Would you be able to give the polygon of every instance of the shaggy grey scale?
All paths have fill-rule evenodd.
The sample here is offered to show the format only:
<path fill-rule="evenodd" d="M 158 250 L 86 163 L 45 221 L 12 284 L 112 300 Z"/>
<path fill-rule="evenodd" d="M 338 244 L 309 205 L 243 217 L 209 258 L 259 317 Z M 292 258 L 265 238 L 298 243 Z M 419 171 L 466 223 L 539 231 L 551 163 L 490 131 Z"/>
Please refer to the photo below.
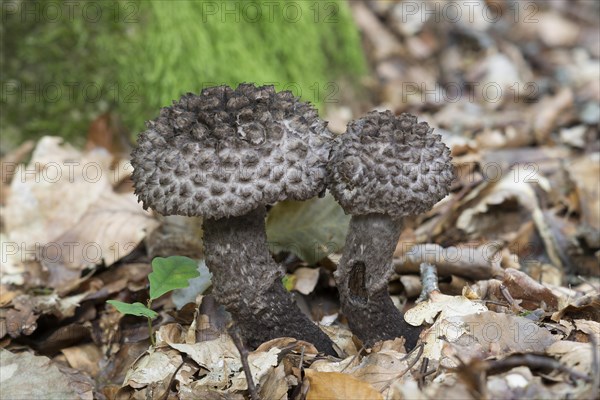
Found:
<path fill-rule="evenodd" d="M 448 194 L 450 185 L 454 177 L 451 161 L 450 151 L 441 140 L 441 136 L 433 133 L 433 129 L 425 122 L 417 123 L 417 117 L 404 113 L 397 117 L 389 111 L 381 112 L 369 112 L 364 118 L 350 122 L 345 133 L 336 138 L 328 169 L 330 178 L 329 189 L 348 214 L 357 215 L 373 213 L 380 213 L 398 217 L 419 214 L 428 210 L 436 203 Z"/>
<path fill-rule="evenodd" d="M 162 109 L 159 117 L 148 123 L 148 129 L 139 136 L 137 148 L 132 152 L 133 178 L 135 191 L 145 208 L 149 207 L 164 215 L 202 216 L 212 218 L 219 218 L 242 215 L 260 206 L 287 199 L 305 200 L 325 191 L 326 168 L 332 139 L 325 122 L 318 118 L 317 112 L 310 104 L 298 101 L 289 91 L 277 93 L 273 86 L 257 87 L 251 84 L 242 84 L 235 91 L 225 85 L 206 89 L 200 95 L 186 94 L 171 106 Z"/>

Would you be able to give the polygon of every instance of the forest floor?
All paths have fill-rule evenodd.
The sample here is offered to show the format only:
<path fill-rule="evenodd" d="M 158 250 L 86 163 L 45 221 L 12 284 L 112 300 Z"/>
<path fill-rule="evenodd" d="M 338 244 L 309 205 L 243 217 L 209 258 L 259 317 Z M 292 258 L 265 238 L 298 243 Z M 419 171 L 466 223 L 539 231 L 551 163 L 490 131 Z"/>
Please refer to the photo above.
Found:
<path fill-rule="evenodd" d="M 312 344 L 287 338 L 275 339 L 249 351 L 248 362 L 261 399 L 559 398 L 598 399 L 600 383 L 600 57 L 598 5 L 596 1 L 519 2 L 498 1 L 456 3 L 430 2 L 426 13 L 421 2 L 352 1 L 350 6 L 362 36 L 371 71 L 351 98 L 339 86 L 324 116 L 333 132 L 342 133 L 347 122 L 374 108 L 413 113 L 431 125 L 451 149 L 457 176 L 450 195 L 425 214 L 407 222 L 394 255 L 390 292 L 410 323 L 426 326 L 418 347 L 407 355 L 402 338 L 366 348 L 350 332 L 340 311 L 333 276 L 348 219 L 329 196 L 303 203 L 283 202 L 270 209 L 266 227 L 275 258 L 287 269 L 285 284 L 294 293 L 300 308 L 318 322 L 339 348 L 339 358 L 321 356 Z M 157 216 L 143 210 L 132 192 L 129 160 L 108 137 L 114 137 L 108 116 L 101 116 L 91 125 L 86 150 L 79 150 L 52 137 L 25 143 L 2 158 L 1 196 L 0 329 L 0 397 L 8 399 L 34 398 L 79 399 L 242 399 L 250 396 L 238 349 L 227 331 L 227 316 L 211 297 L 209 276 L 203 262 L 200 220 Z M 152 258 L 175 255 L 197 258 L 201 277 L 192 279 L 190 287 L 166 293 L 153 302 L 156 345 L 152 346 L 146 318 L 120 314 L 107 300 L 147 303 Z M 424 261 L 437 267 L 440 290 L 415 306 L 421 290 L 419 267 Z"/>

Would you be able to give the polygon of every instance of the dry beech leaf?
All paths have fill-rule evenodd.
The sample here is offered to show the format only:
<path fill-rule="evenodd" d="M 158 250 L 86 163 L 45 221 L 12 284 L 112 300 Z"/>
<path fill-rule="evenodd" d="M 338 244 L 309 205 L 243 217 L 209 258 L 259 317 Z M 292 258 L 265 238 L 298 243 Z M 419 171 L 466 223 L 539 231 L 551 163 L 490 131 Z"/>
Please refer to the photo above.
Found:
<path fill-rule="evenodd" d="M 408 246 L 405 244 L 396 249 L 395 257 L 397 257 L 393 262 L 394 269 L 398 274 L 418 273 L 421 263 L 425 262 L 436 265 L 439 276 L 457 275 L 471 279 L 487 279 L 492 277 L 497 274 L 501 273 L 501 269 L 496 264 L 491 256 L 496 246 L 494 243 L 487 243 L 478 247 L 463 245 L 459 245 L 446 248 L 433 243 L 427 243 Z"/>
<path fill-rule="evenodd" d="M 80 152 L 55 137 L 44 137 L 39 141 L 27 166 L 22 165 L 17 168 L 11 184 L 11 190 L 3 214 L 7 236 L 3 238 L 7 253 L 17 253 L 17 258 L 5 259 L 12 264 L 2 265 L 2 269 L 19 269 L 19 264 L 23 264 L 26 256 L 35 254 L 49 274 L 47 286 L 66 293 L 77 285 L 82 270 L 102 263 L 109 266 L 133 250 L 149 232 L 157 226 L 158 222 L 138 204 L 137 198 L 131 193 L 117 194 L 112 189 L 110 164 L 113 156 L 101 148 L 87 153 Z"/>
<path fill-rule="evenodd" d="M 414 326 L 419 326 L 425 323 L 432 324 L 436 316 L 441 313 L 440 318 L 445 318 L 460 315 L 466 315 L 478 312 L 487 311 L 487 307 L 480 302 L 474 302 L 462 296 L 449 296 L 437 293 L 432 293 L 432 299 L 418 304 L 406 312 L 404 317 L 407 322 Z"/>
<path fill-rule="evenodd" d="M 111 189 L 108 179 L 108 169 L 112 156 L 105 151 L 101 150 L 83 155 L 69 145 L 61 143 L 62 139 L 55 137 L 44 137 L 39 141 L 27 166 L 19 165 L 11 184 L 11 191 L 3 214 L 6 230 L 11 240 L 17 243 L 25 243 L 30 248 L 52 242 L 73 227 L 102 193 Z"/>
<path fill-rule="evenodd" d="M 278 363 L 278 357 L 280 350 L 276 348 L 272 348 L 267 352 L 250 352 L 248 356 L 248 362 L 253 380 L 255 382 L 259 382 L 273 371 L 274 367 L 276 367 Z M 232 381 L 232 385 L 227 392 L 231 392 L 247 390 L 248 387 L 245 375 L 245 373 L 240 369 L 236 376 L 233 377 Z"/>
<path fill-rule="evenodd" d="M 600 294 L 592 293 L 577 299 L 552 315 L 551 320 L 558 321 L 566 316 L 574 319 L 586 319 L 594 321 L 600 321 Z"/>
<path fill-rule="evenodd" d="M 562 364 L 569 368 L 591 376 L 598 371 L 594 371 L 593 360 L 593 351 L 597 352 L 597 356 L 600 356 L 600 345 L 593 349 L 591 343 L 584 343 L 562 340 L 555 343 L 548 347 L 546 351 L 549 356 L 557 357 Z"/>
<path fill-rule="evenodd" d="M 295 290 L 305 295 L 309 295 L 313 291 L 316 286 L 318 282 L 319 276 L 319 268 L 312 268 L 300 267 L 294 271 L 293 275 L 296 277 L 294 286 L 294 290 Z"/>
<path fill-rule="evenodd" d="M 538 207 L 536 196 L 531 183 L 540 179 L 540 176 L 526 166 L 517 166 L 514 173 L 509 173 L 497 182 L 490 185 L 488 190 L 482 193 L 479 197 L 476 205 L 463 211 L 457 220 L 457 227 L 469 234 L 479 233 L 490 228 L 492 221 L 495 226 L 498 217 L 488 216 L 493 209 L 503 203 L 511 199 L 515 199 L 521 206 L 524 210 L 531 211 Z M 518 217 L 504 222 L 505 226 L 509 221 L 514 225 L 520 226 L 523 221 Z"/>
<path fill-rule="evenodd" d="M 48 295 L 34 296 L 26 294 L 22 294 L 14 298 L 11 303 L 12 308 L 7 309 L 5 314 L 7 330 L 6 333 L 15 338 L 24 335 L 31 335 L 37 328 L 37 320 L 42 315 L 53 315 L 60 318 L 65 318 L 72 317 L 80 302 L 89 294 L 86 292 L 67 297 L 61 298 L 55 293 Z"/>
<path fill-rule="evenodd" d="M 405 353 L 392 350 L 384 350 L 372 353 L 365 357 L 357 367 L 345 371 L 355 378 L 368 383 L 384 395 L 387 395 L 386 390 L 392 381 L 398 381 L 411 380 L 412 376 L 408 372 L 408 361 L 403 359 L 406 355 Z"/>
<path fill-rule="evenodd" d="M 281 363 L 270 372 L 264 376 L 259 383 L 259 394 L 262 399 L 284 400 L 288 399 L 287 395 L 288 387 L 284 365 Z"/>
<path fill-rule="evenodd" d="M 143 388 L 151 384 L 159 384 L 170 379 L 170 378 L 182 361 L 181 355 L 176 350 L 165 351 L 151 350 L 139 358 L 130 369 L 125 377 L 124 384 L 136 389 Z"/>
<path fill-rule="evenodd" d="M 595 321 L 585 320 L 581 319 L 577 319 L 573 321 L 575 322 L 576 329 L 588 335 L 598 338 L 600 337 L 600 323 Z"/>
<path fill-rule="evenodd" d="M 38 399 L 63 400 L 79 399 L 92 400 L 92 383 L 81 379 L 68 371 L 68 373 L 58 368 L 58 366 L 47 357 L 37 356 L 27 352 L 15 353 L 0 349 L 0 358 L 3 362 L 0 366 L 0 376 L 1 398 L 6 399 Z"/>
<path fill-rule="evenodd" d="M 165 342 L 171 348 L 187 355 L 201 367 L 208 370 L 207 374 L 198 381 L 198 385 L 221 390 L 230 393 L 247 390 L 247 384 L 237 348 L 229 336 L 223 335 L 217 339 L 190 344 L 173 342 L 183 340 L 179 333 L 175 331 L 176 323 L 160 327 L 157 337 L 157 343 Z M 254 381 L 258 382 L 272 371 L 278 362 L 278 354 L 282 351 L 276 347 L 272 347 L 267 351 L 255 351 L 248 354 L 248 361 Z"/>
<path fill-rule="evenodd" d="M 530 320 L 523 317 L 520 317 L 489 311 L 476 314 L 466 315 L 450 318 L 450 322 L 458 326 L 463 326 L 468 328 L 468 335 L 476 341 L 487 352 L 491 355 L 500 355 L 512 352 L 543 352 L 549 346 L 558 340 L 549 331 Z"/>
<path fill-rule="evenodd" d="M 345 400 L 349 399 L 358 400 L 375 400 L 379 399 L 383 400 L 383 395 L 369 384 L 346 374 L 335 372 L 322 372 L 309 369 L 305 370 L 309 388 L 306 398 L 308 400 Z"/>
<path fill-rule="evenodd" d="M 598 184 L 598 176 L 600 176 L 600 153 L 592 153 L 575 160 L 568 166 L 568 171 L 571 179 L 575 184 L 580 204 L 584 225 L 591 231 L 595 231 L 598 236 L 600 231 L 600 188 Z M 588 240 L 592 246 L 593 240 Z M 595 240 L 600 241 L 600 239 Z"/>
<path fill-rule="evenodd" d="M 61 253 L 60 263 L 70 268 L 78 268 L 95 264 L 103 263 L 108 267 L 132 251 L 151 230 L 158 226 L 158 223 L 148 212 L 144 211 L 138 203 L 136 196 L 131 193 L 117 194 L 111 191 L 106 191 L 92 204 L 81 218 L 78 224 L 57 239 L 53 245 L 61 245 Z M 72 257 L 64 257 L 69 254 L 69 243 L 91 244 L 88 252 L 78 251 L 73 252 Z"/>
<path fill-rule="evenodd" d="M 509 291 L 514 299 L 519 300 L 527 300 L 527 302 L 520 304 L 525 308 L 532 310 L 540 306 L 543 301 L 551 311 L 555 311 L 558 306 L 558 298 L 554 295 L 550 289 L 535 281 L 528 275 L 521 271 L 509 268 L 504 271 L 505 273 L 503 283 Z"/>
<path fill-rule="evenodd" d="M 100 369 L 100 362 L 103 356 L 100 348 L 92 343 L 89 343 L 62 349 L 61 352 L 63 353 L 71 367 L 77 370 L 82 371 L 88 374 L 92 377 L 98 376 Z"/>
<path fill-rule="evenodd" d="M 447 341 L 454 341 L 467 332 L 467 328 L 449 321 L 454 317 L 486 311 L 487 307 L 482 302 L 472 301 L 462 296 L 449 296 L 434 292 L 430 296 L 429 300 L 420 303 L 406 312 L 404 317 L 406 321 L 412 325 L 417 326 L 421 325 L 425 322 L 434 325 L 422 333 L 420 338 L 425 342 L 424 351 L 424 356 L 434 360 L 441 360 L 443 344 Z"/>

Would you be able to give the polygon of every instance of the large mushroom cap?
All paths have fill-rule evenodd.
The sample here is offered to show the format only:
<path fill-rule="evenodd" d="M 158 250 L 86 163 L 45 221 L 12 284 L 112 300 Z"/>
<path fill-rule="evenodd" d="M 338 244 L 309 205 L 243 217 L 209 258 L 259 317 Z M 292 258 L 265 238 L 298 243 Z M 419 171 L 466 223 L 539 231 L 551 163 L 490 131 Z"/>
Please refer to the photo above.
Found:
<path fill-rule="evenodd" d="M 332 140 L 325 122 L 318 118 L 317 112 L 310 104 L 298 101 L 289 91 L 276 92 L 273 86 L 257 87 L 251 84 L 240 84 L 236 90 L 224 85 L 205 89 L 200 95 L 186 94 L 171 106 L 162 109 L 158 118 L 147 123 L 148 129 L 139 136 L 137 148 L 132 152 L 133 177 L 135 191 L 145 208 L 149 207 L 164 215 L 204 216 L 208 219 L 242 215 L 258 207 L 286 199 L 304 200 L 319 194 L 325 189 L 326 167 Z"/>
<path fill-rule="evenodd" d="M 404 113 L 397 117 L 389 111 L 381 112 L 369 112 L 364 118 L 349 122 L 346 133 L 336 138 L 328 168 L 330 184 L 329 189 L 347 213 L 355 215 L 374 213 L 388 214 L 395 217 L 420 214 L 432 208 L 434 204 L 447 195 L 454 176 L 451 160 L 450 151 L 441 140 L 441 136 L 433 133 L 433 129 L 424 122 L 418 123 L 415 116 Z"/>

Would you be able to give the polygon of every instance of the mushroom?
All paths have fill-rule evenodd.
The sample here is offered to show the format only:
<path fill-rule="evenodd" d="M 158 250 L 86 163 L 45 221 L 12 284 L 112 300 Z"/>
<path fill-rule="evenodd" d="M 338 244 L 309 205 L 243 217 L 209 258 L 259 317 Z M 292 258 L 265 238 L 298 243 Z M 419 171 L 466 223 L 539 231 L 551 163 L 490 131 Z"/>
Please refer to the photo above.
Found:
<path fill-rule="evenodd" d="M 417 123 L 417 117 L 405 113 L 396 118 L 390 111 L 380 112 L 372 111 L 363 118 L 349 122 L 346 132 L 335 139 L 328 167 L 329 190 L 347 213 L 352 215 L 345 245 L 335 276 L 340 294 L 342 309 L 348 320 L 351 330 L 368 346 L 378 341 L 404 336 L 409 349 L 416 345 L 420 330 L 405 322 L 402 314 L 394 305 L 388 293 L 388 279 L 392 271 L 391 261 L 402 229 L 403 217 L 416 215 L 431 209 L 433 205 L 447 195 L 454 176 L 449 149 L 425 122 Z"/>
<path fill-rule="evenodd" d="M 257 87 L 251 84 L 240 84 L 235 91 L 225 85 L 204 89 L 200 95 L 186 94 L 171 106 L 162 109 L 159 117 L 148 123 L 148 129 L 139 136 L 137 148 L 132 153 L 134 189 L 145 208 L 149 207 L 163 215 L 203 216 L 204 244 L 207 264 L 213 275 L 213 292 L 216 298 L 232 315 L 247 343 L 254 347 L 273 338 L 287 336 L 311 342 L 320 350 L 335 355 L 331 341 L 325 333 L 296 307 L 292 297 L 282 284 L 282 268 L 272 259 L 267 244 L 265 228 L 266 205 L 287 199 L 304 200 L 323 193 L 325 189 L 326 169 L 332 137 L 312 105 L 297 100 L 290 91 L 276 92 L 273 86 Z"/>

